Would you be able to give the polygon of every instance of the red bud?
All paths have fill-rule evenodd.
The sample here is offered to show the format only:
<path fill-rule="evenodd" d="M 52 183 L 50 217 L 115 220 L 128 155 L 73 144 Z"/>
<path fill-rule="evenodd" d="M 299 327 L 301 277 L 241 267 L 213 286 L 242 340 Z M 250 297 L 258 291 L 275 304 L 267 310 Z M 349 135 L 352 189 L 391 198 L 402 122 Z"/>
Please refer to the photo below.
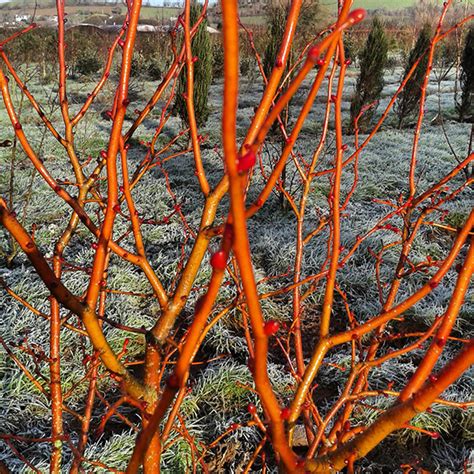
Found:
<path fill-rule="evenodd" d="M 320 52 L 319 46 L 315 46 L 311 48 L 308 53 L 308 60 L 312 62 L 312 63 L 316 63 L 318 60 L 320 56 L 321 50 Z"/>
<path fill-rule="evenodd" d="M 289 408 L 286 407 L 282 409 L 280 413 L 280 418 L 283 420 L 288 420 L 290 416 L 290 412 L 291 413 Z"/>
<path fill-rule="evenodd" d="M 441 337 L 436 339 L 436 343 L 439 347 L 443 347 L 446 343 L 446 339 L 445 337 Z"/>
<path fill-rule="evenodd" d="M 269 321 L 264 324 L 264 332 L 266 336 L 272 336 L 277 333 L 280 327 L 280 324 L 276 321 L 271 320 L 273 321 Z"/>
<path fill-rule="evenodd" d="M 247 410 L 251 415 L 256 414 L 257 410 L 256 406 L 252 403 L 249 403 L 247 406 Z"/>
<path fill-rule="evenodd" d="M 250 150 L 242 156 L 239 157 L 237 164 L 237 168 L 238 172 L 243 172 L 247 171 L 252 168 L 255 164 L 256 160 L 256 156 L 254 152 Z"/>
<path fill-rule="evenodd" d="M 221 250 L 218 251 L 211 255 L 210 263 L 211 265 L 214 270 L 223 270 L 226 268 L 227 264 L 227 255 L 225 251 Z"/>
<path fill-rule="evenodd" d="M 365 9 L 359 8 L 360 9 L 356 9 L 349 13 L 348 18 L 348 20 L 352 23 L 356 23 L 360 22 L 365 18 L 367 13 Z"/>

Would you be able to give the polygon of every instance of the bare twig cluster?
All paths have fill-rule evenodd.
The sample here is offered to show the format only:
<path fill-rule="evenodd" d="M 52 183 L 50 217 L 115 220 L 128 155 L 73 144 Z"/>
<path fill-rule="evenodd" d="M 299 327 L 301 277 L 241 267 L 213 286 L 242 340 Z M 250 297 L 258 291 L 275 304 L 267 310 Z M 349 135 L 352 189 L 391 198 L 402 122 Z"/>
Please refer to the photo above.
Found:
<path fill-rule="evenodd" d="M 171 139 L 164 132 L 169 120 L 179 74 L 185 74 L 192 90 L 194 64 L 200 59 L 192 52 L 192 38 L 206 14 L 207 0 L 195 24 L 190 21 L 191 0 L 187 1 L 173 33 L 174 40 L 182 33 L 185 41 L 172 41 L 173 61 L 146 105 L 137 111 L 130 126 L 126 120 L 133 105 L 129 95 L 131 65 L 142 1 L 127 0 L 128 16 L 110 48 L 101 77 L 80 107 L 72 106 L 68 98 L 64 0 L 57 0 L 57 59 L 59 66 L 57 94 L 61 120 L 51 118 L 13 65 L 4 46 L 35 28 L 34 24 L 1 42 L 0 89 L 18 143 L 38 174 L 50 188 L 50 196 L 68 205 L 68 215 L 51 256 L 44 253 L 5 195 L 0 198 L 0 223 L 17 243 L 50 293 L 48 311 L 37 309 L 2 280 L 6 293 L 49 322 L 49 349 L 42 353 L 24 341 L 19 347 L 39 364 L 49 364 L 49 375 L 28 369 L 7 342 L 0 340 L 5 351 L 51 404 L 51 436 L 26 442 L 51 442 L 50 472 L 60 472 L 65 445 L 73 454 L 72 472 L 83 472 L 86 465 L 108 468 L 99 460 L 88 459 L 84 452 L 94 430 L 102 431 L 113 416 L 139 433 L 126 472 L 159 472 L 162 453 L 170 447 L 170 433 L 178 433 L 191 447 L 193 469 L 207 471 L 206 454 L 241 426 L 236 424 L 216 435 L 209 445 L 198 444 L 188 430 L 180 409 L 190 390 L 191 373 L 210 331 L 231 313 L 247 345 L 248 365 L 261 406 L 248 405 L 249 424 L 261 431 L 261 441 L 250 456 L 246 472 L 272 449 L 273 460 L 289 472 L 326 472 L 345 468 L 354 473 L 354 464 L 396 430 L 410 427 L 410 420 L 436 402 L 464 409 L 471 402 L 443 400 L 440 395 L 474 363 L 474 341 L 451 335 L 474 271 L 473 211 L 458 229 L 443 223 L 444 209 L 471 186 L 474 178 L 462 174 L 474 158 L 471 153 L 446 169 L 440 181 L 420 185 L 419 148 L 427 89 L 436 48 L 443 39 L 473 18 L 467 17 L 455 25 L 444 25 L 452 0 L 446 1 L 427 49 L 414 62 L 372 130 L 362 139 L 357 126 L 367 109 L 362 108 L 354 121 L 355 134 L 351 152 L 343 136 L 342 95 L 350 59 L 344 56 L 344 34 L 366 16 L 362 9 L 352 9 L 352 0 L 340 2 L 336 21 L 305 47 L 285 79 L 284 75 L 303 0 L 291 1 L 276 59 L 243 141 L 238 144 L 236 116 L 239 96 L 239 18 L 236 0 L 222 1 L 224 80 L 221 135 L 224 172 L 217 183 L 211 182 L 201 148 L 205 138 L 199 132 L 190 89 L 185 96 L 189 128 Z M 341 229 L 352 221 L 351 199 L 361 184 L 358 178 L 364 150 L 370 145 L 422 60 L 426 63 L 410 156 L 406 193 L 394 198 L 376 199 L 373 204 L 386 207 L 385 215 L 352 242 L 343 242 Z M 257 279 L 253 266 L 252 239 L 258 238 L 248 223 L 267 206 L 274 191 L 282 192 L 295 221 L 293 266 L 285 274 Z M 108 316 L 113 293 L 130 294 L 130 288 L 110 289 L 108 277 L 118 259 L 141 270 L 149 285 L 149 293 L 133 295 L 156 301 L 159 309 L 151 327 L 129 327 Z M 394 237 L 371 250 L 380 309 L 363 317 L 354 310 L 354 299 L 364 299 L 364 294 L 349 295 L 339 275 L 365 250 L 368 239 L 380 234 Z M 122 67 L 108 112 L 107 146 L 94 157 L 79 151 L 75 134 L 111 77 L 111 65 L 118 55 Z M 59 144 L 72 170 L 73 179 L 66 182 L 55 177 L 28 135 L 11 95 L 16 86 L 37 113 L 49 138 Z M 60 339 L 66 330 L 91 343 L 93 350 L 83 359 L 83 379 L 74 383 L 87 386 L 82 412 L 69 407 L 69 397 L 75 386 L 66 388 L 61 363 L 65 351 Z M 143 233 L 148 225 L 166 229 L 172 219 L 180 223 L 184 239 L 173 278 L 163 275 L 159 263 L 151 259 Z M 409 331 L 403 323 L 414 306 L 430 297 L 455 267 L 458 275 L 445 310 L 425 331 Z M 200 225 L 194 229 L 173 189 L 165 163 L 188 155 L 187 167 L 193 169 L 200 190 L 192 206 L 200 209 Z M 417 369 L 397 392 L 390 386 L 374 389 L 369 379 L 375 369 L 390 360 L 406 356 L 424 347 Z M 347 353 L 347 366 L 335 365 L 346 379 L 329 411 L 318 405 L 318 372 L 338 350 Z M 152 189 L 140 187 L 144 178 L 158 168 L 165 176 L 167 192 L 174 203 L 173 213 L 151 220 L 141 214 L 139 199 L 153 199 Z M 316 98 L 325 96 L 323 117 L 311 154 L 304 156 L 294 150 Z M 283 400 L 275 391 L 268 365 L 269 353 L 279 353 L 294 382 L 290 399 Z M 350 424 L 356 408 L 376 396 L 394 397 L 393 404 L 368 425 Z M 412 257 L 419 235 L 434 228 L 448 236 L 439 256 Z M 273 124 L 277 122 L 286 141 L 277 159 L 266 163 L 261 153 Z M 76 238 L 91 241 L 92 257 L 86 266 L 78 268 L 68 261 L 68 252 Z M 261 306 L 265 300 L 288 299 L 289 323 L 285 330 L 278 318 L 268 318 Z M 291 125 L 279 116 L 304 83 L 309 85 L 302 106 Z M 140 143 L 140 160 L 131 157 L 136 131 L 146 119 L 156 120 L 155 131 L 148 141 Z M 323 179 L 329 179 L 326 210 L 314 213 L 311 194 Z M 309 300 L 319 291 L 322 296 L 312 317 L 318 326 L 309 339 L 305 335 Z M 71 267 L 87 277 L 81 293 L 73 293 L 64 279 Z M 104 378 L 120 389 L 121 397 L 111 402 L 97 388 Z M 441 369 L 437 365 L 448 342 L 465 346 Z M 107 337 L 108 325 L 129 334 L 119 351 Z M 319 268 L 304 263 L 314 244 L 326 250 Z M 142 338 L 142 360 L 127 356 L 130 335 Z M 283 188 L 280 177 L 286 166 L 292 166 L 298 185 Z M 78 442 L 73 444 L 66 416 L 79 420 Z M 387 281 L 381 272 L 387 254 L 397 256 Z M 140 425 L 118 410 L 126 404 L 141 415 Z M 305 451 L 294 449 L 296 428 L 303 427 Z M 197 275 L 211 263 L 205 287 L 196 288 Z M 99 426 L 93 426 L 93 411 L 100 405 L 104 414 Z M 1 437 L 13 447 L 21 437 L 7 433 Z M 178 148 L 180 135 L 189 134 L 189 148 Z M 185 316 L 197 290 L 200 295 L 191 315 Z M 229 286 L 234 290 L 231 299 L 221 295 Z M 273 290 L 262 290 L 262 283 L 271 283 Z M 353 180 L 347 192 L 347 171 Z M 322 161 L 330 153 L 329 167 Z"/>

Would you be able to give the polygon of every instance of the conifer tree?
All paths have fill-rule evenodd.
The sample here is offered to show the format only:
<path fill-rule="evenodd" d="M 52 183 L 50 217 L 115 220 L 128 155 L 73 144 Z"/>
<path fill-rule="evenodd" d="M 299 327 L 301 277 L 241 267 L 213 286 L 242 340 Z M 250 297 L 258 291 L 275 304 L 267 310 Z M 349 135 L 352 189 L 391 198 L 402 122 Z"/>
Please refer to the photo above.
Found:
<path fill-rule="evenodd" d="M 285 32 L 286 21 L 290 10 L 291 4 L 288 0 L 282 0 L 273 4 L 269 9 L 267 17 L 268 26 L 267 33 L 268 37 L 263 59 L 263 69 L 266 77 L 269 78 L 271 74 L 277 58 L 277 54 Z M 315 30 L 315 24 L 319 10 L 319 0 L 304 0 L 303 3 L 299 20 L 300 29 L 294 39 L 289 55 L 283 77 L 285 77 L 294 64 L 294 59 L 295 43 L 302 41 L 306 41 Z M 280 116 L 285 126 L 287 126 L 290 119 L 291 100 Z M 286 188 L 287 176 L 286 165 L 282 172 L 280 184 L 283 189 Z M 282 208 L 286 209 L 287 202 L 282 191 L 280 194 L 280 203 Z M 272 129 L 273 134 L 277 134 L 278 130 L 278 124 L 276 121 Z M 286 145 L 283 139 L 281 143 L 282 148 Z"/>
<path fill-rule="evenodd" d="M 287 15 L 289 10 L 289 4 L 278 4 L 270 7 L 268 14 L 268 20 L 267 43 L 264 54 L 263 63 L 263 69 L 266 77 L 269 78 L 275 65 L 276 57 L 284 34 Z M 288 123 L 290 111 L 290 102 L 280 116 L 286 126 Z M 284 76 L 293 62 L 293 48 L 291 48 Z M 280 204 L 282 209 L 286 209 L 287 205 L 284 193 L 280 191 Z M 281 180 L 281 187 L 286 188 L 286 165 L 282 171 Z M 276 121 L 272 128 L 272 135 L 278 134 L 278 124 Z M 284 146 L 284 139 L 281 142 L 282 149 Z"/>
<path fill-rule="evenodd" d="M 361 111 L 363 107 L 373 103 L 378 103 L 384 85 L 384 81 L 383 77 L 388 55 L 388 42 L 381 21 L 375 16 L 365 47 L 360 56 L 360 73 L 356 85 L 356 89 L 351 104 L 351 119 L 350 128 L 352 133 L 354 130 L 354 121 Z M 367 130 L 375 111 L 376 105 L 365 111 L 358 121 L 359 130 L 363 132 Z"/>
<path fill-rule="evenodd" d="M 431 40 L 431 25 L 425 24 L 419 34 L 416 43 L 411 51 L 406 64 L 403 78 L 405 78 L 410 70 L 418 59 L 421 58 L 414 72 L 400 94 L 395 105 L 395 110 L 398 116 L 398 128 L 401 129 L 408 119 L 415 111 L 419 104 L 422 92 L 422 88 L 428 65 L 428 51 Z"/>
<path fill-rule="evenodd" d="M 192 40 L 192 50 L 193 56 L 198 59 L 194 63 L 194 89 L 193 93 L 195 114 L 197 126 L 199 127 L 205 124 L 209 116 L 208 99 L 209 88 L 212 81 L 212 47 L 209 33 L 207 30 L 208 23 L 206 18 L 204 18 Z M 187 87 L 186 68 L 183 68 L 177 88 L 174 109 L 179 115 L 184 122 L 188 123 L 188 117 L 185 98 L 187 91 Z M 201 15 L 201 8 L 197 2 L 193 2 L 191 6 L 190 15 L 190 22 L 191 26 L 195 24 Z"/>
<path fill-rule="evenodd" d="M 474 117 L 474 25 L 469 30 L 465 41 L 465 45 L 461 62 L 461 74 L 460 78 L 461 90 L 461 100 L 457 107 L 460 121 L 472 121 Z"/>
<path fill-rule="evenodd" d="M 263 67 L 266 77 L 270 75 L 275 63 L 277 53 L 283 37 L 285 29 L 287 17 L 290 10 L 291 2 L 287 0 L 281 0 L 274 3 L 269 7 L 267 15 L 267 41 L 263 59 Z M 317 21 L 320 13 L 319 0 L 303 0 L 299 20 L 299 27 L 294 39 L 292 50 L 300 48 L 312 36 L 317 32 Z M 291 57 L 288 64 L 291 68 Z"/>
<path fill-rule="evenodd" d="M 274 66 L 279 46 L 283 37 L 288 10 L 288 6 L 275 5 L 271 7 L 268 16 L 268 39 L 263 61 L 263 68 L 266 76 L 269 77 Z"/>

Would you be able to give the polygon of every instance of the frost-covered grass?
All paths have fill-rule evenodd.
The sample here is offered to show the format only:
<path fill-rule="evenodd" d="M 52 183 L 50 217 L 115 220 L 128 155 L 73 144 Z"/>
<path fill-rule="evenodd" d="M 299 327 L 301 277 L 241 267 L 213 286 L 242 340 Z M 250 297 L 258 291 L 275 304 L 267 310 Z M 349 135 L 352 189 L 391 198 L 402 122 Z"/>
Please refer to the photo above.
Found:
<path fill-rule="evenodd" d="M 251 386 L 251 375 L 247 365 L 247 351 L 238 310 L 233 310 L 211 330 L 197 359 L 218 357 L 211 363 L 200 366 L 191 374 L 191 390 L 180 411 L 197 446 L 211 442 L 232 423 L 244 423 L 249 419 L 244 406 L 258 401 L 247 385 Z M 359 185 L 342 221 L 342 243 L 347 249 L 389 211 L 372 200 L 376 198 L 396 200 L 406 189 L 412 138 L 412 130 L 391 129 L 392 117 L 361 155 L 359 167 Z M 437 472 L 459 471 L 473 444 L 474 412 L 435 405 L 432 414 L 421 414 L 412 424 L 439 432 L 442 438 L 435 440 L 406 429 L 394 435 L 360 465 L 369 472 L 396 472 L 401 463 L 413 461 L 414 454 L 423 456 L 422 465 Z M 256 277 L 278 277 L 258 285 L 262 293 L 292 283 L 290 270 L 295 256 L 295 220 L 291 212 L 281 210 L 276 193 L 248 223 Z M 37 390 L 4 351 L 0 348 L 0 424 L 2 432 L 33 437 L 49 436 L 50 410 L 47 398 Z M 373 259 L 367 249 L 377 249 L 397 236 L 382 230 L 366 241 L 337 277 L 358 320 L 363 321 L 380 311 Z M 37 370 L 48 380 L 48 366 L 44 363 L 37 368 L 17 346 L 25 338 L 27 345 L 49 353 L 48 323 L 2 292 L 0 296 L 0 334 L 29 370 Z M 440 126 L 428 124 L 438 113 L 437 85 L 433 82 L 428 90 L 427 117 L 420 144 L 417 176 L 419 189 L 426 189 L 456 165 Z M 36 226 L 36 241 L 48 258 L 66 223 L 67 208 L 38 176 L 34 174 L 24 227 Z M 192 242 L 184 242 L 182 225 L 175 215 L 167 225 L 143 225 L 144 241 L 151 262 L 167 289 L 174 283 L 182 248 L 188 253 Z M 162 165 L 191 228 L 198 229 L 203 200 L 193 171 L 192 156 L 186 154 Z M 116 469 L 124 469 L 133 447 L 135 432 L 115 420 L 100 438 L 92 435 L 84 457 L 100 461 Z M 243 427 L 231 433 L 220 446 L 204 455 L 213 472 L 236 472 L 245 465 L 260 436 L 255 428 Z M 149 328 L 157 318 L 158 306 L 149 296 L 109 294 L 106 317 L 124 325 Z M 136 186 L 133 195 L 143 218 L 159 220 L 173 212 L 174 202 L 166 190 L 164 174 L 156 167 Z M 48 313 L 48 293 L 21 252 L 10 269 L 0 267 L 0 275 L 11 288 L 39 310 Z M 76 138 L 81 156 L 96 155 L 105 147 L 110 124 L 100 118 L 114 92 L 109 86 L 77 131 Z M 36 116 L 26 107 L 21 123 L 33 146 L 41 148 L 41 156 L 55 178 L 65 179 L 73 176 L 61 147 L 53 139 L 42 140 L 42 129 Z M 203 152 L 204 165 L 214 186 L 224 173 L 219 147 L 222 83 L 218 81 L 211 88 L 212 115 L 202 133 L 208 136 Z M 424 329 L 445 310 L 457 276 L 453 270 L 432 294 L 407 312 L 407 327 Z M 83 358 L 91 349 L 87 340 L 65 328 L 61 331 L 63 390 L 67 391 L 84 375 Z M 371 371 L 371 387 L 382 390 L 392 381 L 399 391 L 422 357 L 421 349 Z M 113 255 L 108 276 L 108 288 L 146 294 L 152 292 L 144 276 L 134 267 Z M 411 256 L 414 263 L 426 257 L 444 258 L 452 241 L 452 234 L 426 228 L 416 238 Z M 445 127 L 452 147 L 463 158 L 467 150 L 470 126 L 451 121 L 453 82 L 449 80 L 442 83 L 441 109 L 447 111 Z M 332 365 L 323 365 L 317 380 L 321 390 L 314 392 L 324 416 L 339 394 L 347 375 Z M 163 457 L 163 472 L 186 472 L 192 455 L 188 443 L 174 431 Z M 294 150 L 309 159 L 318 141 L 325 97 L 318 99 Z M 294 383 L 278 350 L 273 347 L 270 354 L 270 375 L 282 404 L 291 398 Z M 330 186 L 329 177 L 315 179 L 307 208 L 307 230 L 329 211 L 327 197 Z M 263 88 L 244 79 L 238 115 L 238 133 L 243 137 Z M 89 267 L 93 253 L 91 235 L 81 226 L 64 257 L 77 267 Z M 20 150 L 15 168 L 14 207 L 20 216 L 31 179 L 31 167 Z M 305 303 L 302 317 L 308 343 L 314 343 L 316 324 L 325 288 L 319 284 Z M 305 251 L 302 278 L 318 272 L 326 257 L 325 231 Z M 455 227 L 461 226 L 473 203 L 473 190 L 465 190 L 455 201 L 444 206 L 449 212 L 446 222 Z M 291 298 L 287 294 L 261 301 L 265 317 L 291 322 Z M 49 445 L 14 442 L 21 453 L 41 471 L 48 471 Z M 159 106 L 137 131 L 129 155 L 131 164 L 137 163 L 145 151 L 138 141 L 149 138 L 159 118 Z M 368 400 L 354 412 L 353 425 L 368 423 L 393 400 L 381 396 Z M 455 328 L 456 337 L 473 333 L 474 294 L 469 293 Z M 471 372 L 466 374 L 443 395 L 450 400 L 468 400 L 474 390 Z M 210 268 L 206 261 L 199 273 L 182 319 L 190 318 L 194 304 L 209 280 Z M 81 296 L 87 282 L 87 275 L 78 269 L 68 269 L 63 278 L 70 291 Z M 4 196 L 8 191 L 11 148 L 0 149 L 0 192 Z M 5 443 L 0 441 L 0 458 L 15 472 L 30 472 Z M 88 83 L 73 81 L 69 84 L 72 109 L 76 111 L 91 87 Z M 385 254 L 381 272 L 384 283 L 390 281 L 399 256 L 396 249 Z M 418 273 L 402 283 L 398 300 L 404 299 L 429 278 Z M 120 351 L 126 334 L 106 323 L 103 329 L 114 350 Z M 132 87 L 139 108 L 156 84 L 135 80 Z M 71 409 L 82 411 L 87 384 L 81 383 L 66 401 Z M 397 88 L 400 70 L 388 75 L 379 114 Z M 130 360 L 143 358 L 143 335 L 133 334 L 127 356 Z M 351 354 L 343 348 L 328 355 L 327 362 L 349 367 Z M 106 376 L 99 381 L 99 389 L 113 403 L 120 393 Z M 330 130 L 329 144 L 320 161 L 318 170 L 332 165 L 334 140 Z M 221 308 L 237 296 L 233 286 L 224 286 L 217 302 Z M 351 166 L 343 172 L 342 195 L 346 195 L 354 180 Z M 178 119 L 172 117 L 163 133 L 172 138 L 182 127 Z M 267 145 L 262 155 L 267 169 L 280 144 Z M 76 442 L 77 421 L 65 414 L 66 430 Z M 255 198 L 264 181 L 256 172 L 248 200 Z M 29 88 L 42 99 L 47 99 L 48 86 L 32 83 Z M 438 366 L 444 365 L 460 346 L 450 343 Z M 297 111 L 309 86 L 305 84 L 292 104 Z M 351 70 L 344 97 L 349 98 L 354 84 L 355 70 Z M 131 409 L 123 407 L 120 412 L 139 425 L 138 415 Z M 343 312 L 342 299 L 335 297 L 335 318 L 339 321 Z M 64 472 L 68 471 L 72 458 L 70 448 L 64 448 Z M 104 407 L 96 407 L 91 425 L 97 427 Z M 288 167 L 290 191 L 296 191 L 293 166 Z M 228 201 L 224 201 L 216 219 L 219 223 L 226 216 Z M 0 230 L 0 248 L 9 249 L 6 233 Z M 3 139 L 14 138 L 10 128 L 5 127 Z M 126 221 L 118 219 L 118 232 L 126 230 Z M 8 121 L 4 108 L 0 109 L 0 123 Z M 87 472 L 106 472 L 100 468 L 87 466 Z M 463 182 L 460 176 L 450 184 L 453 188 Z M 58 107 L 54 107 L 54 121 L 59 121 Z M 121 244 L 131 246 L 133 241 L 128 237 Z M 343 109 L 346 115 L 350 105 L 346 99 Z M 345 137 L 351 151 L 353 137 Z"/>

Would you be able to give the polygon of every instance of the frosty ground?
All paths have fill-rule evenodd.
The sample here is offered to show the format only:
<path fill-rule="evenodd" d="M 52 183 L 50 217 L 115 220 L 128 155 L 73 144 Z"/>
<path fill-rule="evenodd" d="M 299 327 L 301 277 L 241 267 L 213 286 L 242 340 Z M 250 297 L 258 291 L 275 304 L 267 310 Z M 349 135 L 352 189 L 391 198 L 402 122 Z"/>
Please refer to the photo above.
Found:
<path fill-rule="evenodd" d="M 193 375 L 192 390 L 183 403 L 182 412 L 191 435 L 208 444 L 232 423 L 247 422 L 246 404 L 258 401 L 243 385 L 251 383 L 246 346 L 237 316 L 232 312 L 211 331 L 201 355 L 207 357 L 222 356 Z M 392 436 L 360 464 L 368 472 L 398 472 L 400 464 L 421 458 L 421 467 L 439 472 L 460 472 L 474 445 L 474 411 L 434 405 L 432 414 L 422 414 L 412 423 L 442 434 L 438 440 L 407 429 Z M 342 223 L 342 243 L 346 248 L 388 212 L 372 198 L 395 199 L 406 190 L 413 129 L 394 130 L 394 114 L 360 156 L 359 184 Z M 428 90 L 427 111 L 419 151 L 418 188 L 425 189 L 457 165 L 453 152 L 465 159 L 469 143 L 470 125 L 455 122 L 454 83 L 450 76 L 439 84 L 433 79 Z M 295 219 L 291 211 L 282 210 L 276 193 L 248 223 L 257 279 L 273 276 L 258 287 L 261 293 L 291 283 L 291 275 L 284 276 L 293 265 L 295 250 Z M 49 436 L 50 408 L 47 399 L 39 393 L 2 349 L 0 349 L 0 424 L 2 432 L 33 437 Z M 53 243 L 64 227 L 67 206 L 59 201 L 19 151 L 16 161 L 13 200 L 19 216 L 26 198 L 30 199 L 25 218 L 26 229 L 36 223 L 36 243 L 50 257 Z M 396 237 L 391 232 L 376 233 L 339 273 L 339 281 L 360 321 L 380 312 L 373 260 L 368 251 Z M 183 240 L 182 224 L 174 216 L 167 225 L 144 226 L 144 239 L 151 263 L 168 288 L 173 283 Z M 2 291 L 0 298 L 0 336 L 8 343 L 18 343 L 23 336 L 48 352 L 48 322 L 33 314 Z M 163 166 L 191 227 L 198 229 L 202 203 L 190 153 L 166 162 Z M 84 457 L 99 460 L 117 469 L 124 469 L 134 446 L 135 432 L 112 420 L 103 435 L 92 437 Z M 255 428 L 243 427 L 231 434 L 208 458 L 210 472 L 238 472 L 246 463 L 260 436 Z M 210 92 L 211 116 L 201 133 L 207 136 L 203 149 L 204 164 L 212 186 L 223 176 L 220 133 L 222 81 L 215 81 Z M 173 211 L 174 203 L 166 191 L 164 174 L 157 167 L 142 180 L 133 193 L 138 208 L 145 218 L 159 220 Z M 48 291 L 35 275 L 25 257 L 20 252 L 12 268 L 0 267 L 0 275 L 8 285 L 38 309 L 48 313 Z M 44 131 L 34 113 L 24 103 L 21 123 L 55 178 L 73 177 L 62 150 Z M 75 136 L 82 155 L 96 156 L 105 146 L 110 124 L 101 119 L 113 93 L 113 85 L 103 93 Z M 153 325 L 158 308 L 150 299 L 109 294 L 107 316 L 122 324 L 139 327 Z M 410 328 L 423 329 L 444 311 L 457 275 L 453 270 L 437 290 L 409 311 Z M 82 375 L 83 342 L 77 334 L 62 330 L 63 391 L 67 392 Z M 382 390 L 392 380 L 396 391 L 416 367 L 423 351 L 418 350 L 406 357 L 386 363 L 372 372 L 371 385 Z M 151 293 L 145 278 L 135 267 L 113 257 L 107 286 L 112 289 Z M 242 78 L 238 117 L 238 134 L 242 140 L 263 89 L 256 76 Z M 296 146 L 296 151 L 310 158 L 318 140 L 327 93 L 324 85 Z M 427 255 L 443 258 L 454 237 L 448 233 L 427 229 L 417 239 L 411 256 L 415 261 Z M 326 363 L 316 380 L 323 389 L 319 402 L 323 414 L 331 405 L 345 381 L 345 373 Z M 93 251 L 91 234 L 82 226 L 67 253 L 67 260 L 78 266 L 89 266 Z M 163 472 L 185 472 L 190 459 L 190 448 L 182 438 L 163 453 Z M 328 177 L 316 179 L 306 218 L 308 229 L 327 211 Z M 282 401 L 291 398 L 293 381 L 275 351 L 270 356 L 270 376 Z M 304 276 L 316 273 L 326 258 L 325 232 L 308 247 L 304 257 Z M 125 337 L 131 337 L 128 358 L 142 357 L 143 338 L 108 326 L 104 329 L 112 347 L 119 352 Z M 473 206 L 473 191 L 468 189 L 448 206 L 447 222 L 458 228 Z M 149 140 L 160 114 L 160 106 L 138 130 L 130 151 L 131 162 L 136 164 L 145 152 L 140 140 Z M 48 470 L 49 444 L 15 443 L 20 452 L 41 471 Z M 265 317 L 288 322 L 291 314 L 290 296 L 261 300 Z M 353 425 L 375 420 L 379 409 L 392 404 L 393 398 L 376 397 L 354 412 Z M 325 288 L 318 287 L 305 303 L 304 322 L 310 340 Z M 135 77 L 131 90 L 130 125 L 134 108 L 140 108 L 157 85 Z M 443 396 L 453 400 L 469 400 L 474 390 L 472 371 L 463 375 Z M 457 322 L 455 336 L 473 334 L 474 297 L 471 290 Z M 5 148 L 0 151 L 0 192 L 4 197 L 9 191 L 11 149 Z M 190 319 L 194 304 L 211 274 L 207 263 L 201 270 L 182 320 Z M 93 84 L 83 79 L 69 82 L 71 104 L 82 103 Z M 67 287 L 78 296 L 83 293 L 88 275 L 71 270 L 64 274 Z M 30 472 L 1 439 L 0 458 L 15 472 Z M 401 70 L 388 72 L 379 115 L 398 86 Z M 263 159 L 268 168 L 282 147 L 276 137 L 264 146 Z M 350 67 L 343 107 L 346 119 L 357 69 Z M 327 361 L 349 368 L 350 352 L 342 349 L 330 354 Z M 87 387 L 84 383 L 67 402 L 72 409 L 81 410 Z M 391 277 L 399 254 L 387 253 L 382 271 L 386 281 Z M 46 100 L 51 96 L 51 84 L 30 83 L 30 89 Z M 334 154 L 334 140 L 330 140 L 318 169 L 330 167 Z M 14 139 L 5 109 L 1 107 L 2 139 Z M 114 400 L 120 395 L 109 379 L 102 379 L 100 390 Z M 402 287 L 399 298 L 404 298 L 424 281 L 419 275 Z M 170 138 L 182 128 L 179 118 L 171 118 L 163 133 Z M 235 295 L 233 288 L 224 286 L 217 305 L 223 308 Z M 354 179 L 351 166 L 343 174 L 343 196 L 348 192 Z M 310 84 L 306 81 L 291 105 L 296 113 Z M 250 202 L 262 186 L 263 178 L 257 172 L 249 194 Z M 288 170 L 289 191 L 298 191 L 291 165 Z M 450 359 L 459 346 L 451 345 L 439 365 Z M 0 248 L 9 249 L 6 233 L 0 230 Z M 227 212 L 227 202 L 220 210 L 216 222 L 221 222 Z M 19 358 L 33 370 L 30 358 L 18 353 Z M 64 473 L 72 456 L 66 447 Z M 77 423 L 66 415 L 67 426 L 77 429 Z M 353 149 L 353 137 L 347 136 L 348 153 Z M 440 105 L 443 119 L 429 124 L 438 114 Z M 96 426 L 102 411 L 97 410 L 92 424 Z M 55 119 L 59 124 L 60 111 L 53 105 Z M 461 184 L 464 176 L 458 176 L 451 185 Z M 48 365 L 39 368 L 48 378 Z M 19 105 L 19 93 L 14 93 L 15 104 Z"/>

